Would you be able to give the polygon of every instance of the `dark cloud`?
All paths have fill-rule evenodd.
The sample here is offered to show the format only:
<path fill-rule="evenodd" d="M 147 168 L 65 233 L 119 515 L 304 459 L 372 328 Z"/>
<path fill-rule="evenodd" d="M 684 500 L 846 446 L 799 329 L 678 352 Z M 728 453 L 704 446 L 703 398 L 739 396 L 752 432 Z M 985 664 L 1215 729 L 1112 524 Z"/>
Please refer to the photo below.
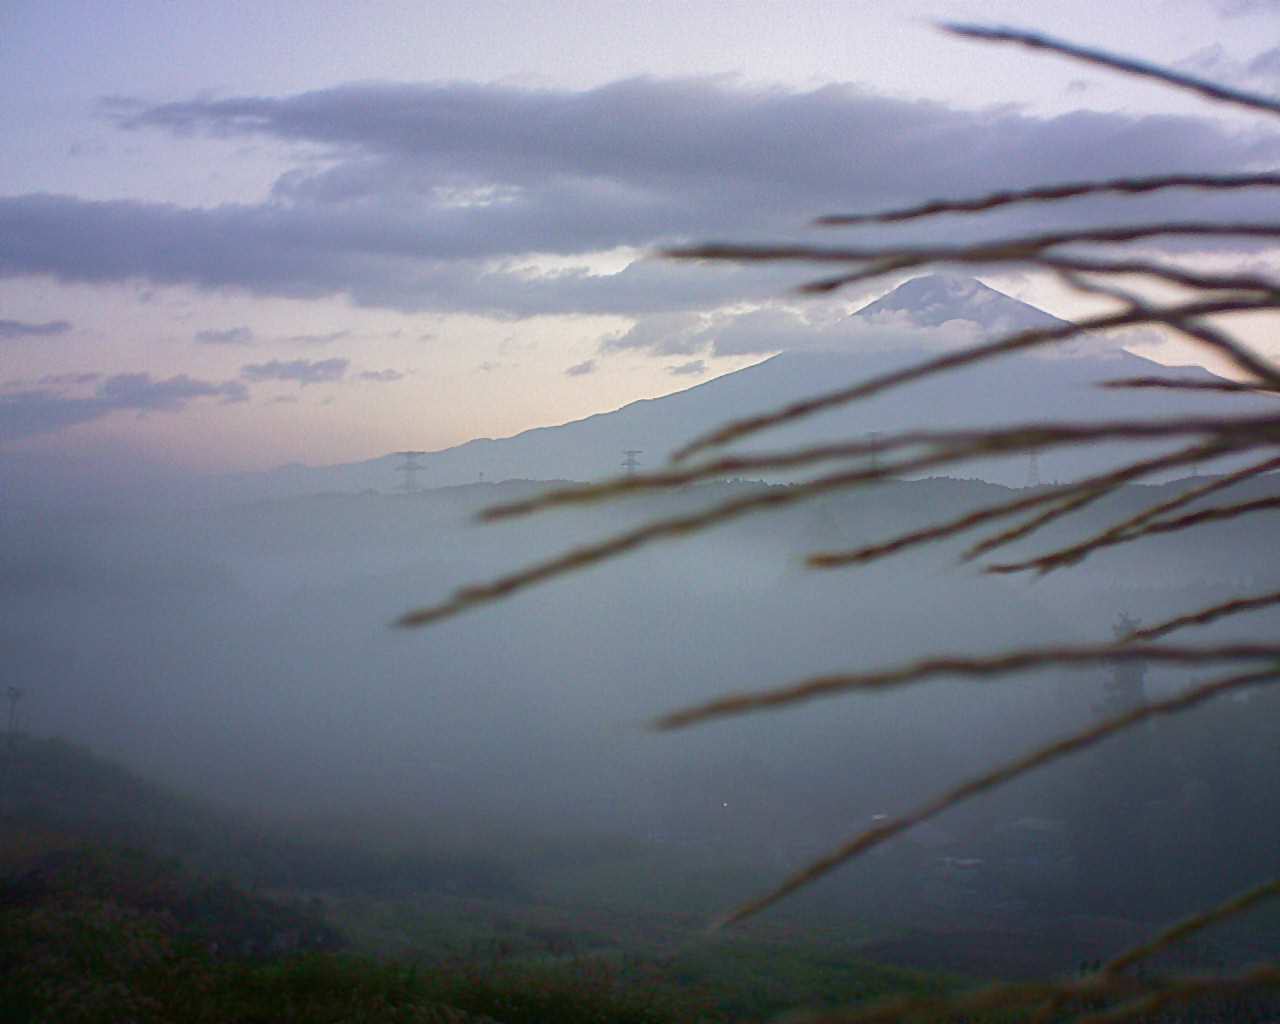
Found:
<path fill-rule="evenodd" d="M 62 387 L 70 385 L 80 386 L 96 382 L 102 378 L 103 374 L 94 372 L 75 372 L 62 374 L 48 375 L 40 379 L 38 383 L 40 387 Z"/>
<path fill-rule="evenodd" d="M 342 379 L 347 372 L 349 360 L 341 358 L 314 361 L 304 360 L 283 361 L 275 360 L 263 363 L 246 365 L 241 368 L 241 375 L 246 379 L 257 382 L 270 381 L 292 382 L 304 387 L 313 384 L 334 382 Z"/>
<path fill-rule="evenodd" d="M 114 375 L 102 381 L 90 396 L 73 396 L 52 388 L 41 388 L 0 395 L 0 441 L 11 441 L 56 432 L 80 424 L 96 420 L 113 412 L 131 410 L 141 412 L 178 412 L 195 398 L 220 398 L 225 402 L 238 402 L 248 399 L 248 390 L 242 382 L 232 381 L 217 383 L 195 379 L 182 375 L 158 381 L 145 373 Z"/>
<path fill-rule="evenodd" d="M 699 359 L 667 367 L 667 372 L 675 376 L 699 376 L 707 373 L 707 366 L 704 360 Z"/>
<path fill-rule="evenodd" d="M 1230 130 L 1206 118 L 1081 112 L 1041 119 L 1006 108 L 975 111 L 878 96 L 844 85 L 803 92 L 739 87 L 717 80 L 635 79 L 577 93 L 465 84 L 361 84 L 279 98 L 247 97 L 114 109 L 128 127 L 232 137 L 257 136 L 324 147 L 325 161 L 300 165 L 279 178 L 268 201 L 198 209 L 133 201 L 93 202 L 65 196 L 31 195 L 0 198 L 0 276 L 47 273 L 68 281 L 140 281 L 303 298 L 344 294 L 362 306 L 520 317 L 548 313 L 646 313 L 702 309 L 779 293 L 789 282 L 770 267 L 716 273 L 647 260 L 610 275 L 590 272 L 589 254 L 626 247 L 642 251 L 690 238 L 772 236 L 800 229 L 815 213 L 882 207 L 928 195 L 964 194 L 1043 181 L 1162 171 L 1239 171 L 1280 157 L 1280 135 Z M 1115 204 L 1071 204 L 1012 212 L 996 224 L 1003 230 L 1038 230 L 1050 216 L 1072 223 L 1115 216 Z M 1270 200 L 1263 195 L 1198 201 L 1203 215 L 1266 216 Z M 538 273 L 532 253 L 583 259 L 582 269 Z M 1159 197 L 1132 209 L 1183 216 L 1186 197 Z M 961 218 L 945 223 L 948 239 L 971 238 L 978 221 Z M 932 226 L 896 238 L 936 238 Z"/>
<path fill-rule="evenodd" d="M 376 383 L 390 383 L 397 382 L 404 379 L 405 374 L 399 371 L 392 369 L 386 369 L 378 371 L 365 371 L 358 374 L 358 379 L 365 381 Z"/>
<path fill-rule="evenodd" d="M 570 366 L 564 371 L 567 376 L 584 376 L 589 375 L 595 372 L 597 368 L 596 359 L 588 359 L 584 361 Z"/>
<path fill-rule="evenodd" d="M 59 335 L 69 332 L 73 325 L 67 320 L 59 320 L 40 323 L 36 323 L 7 319 L 0 319 L 0 339 L 8 339 L 24 337 L 43 337 Z"/>
<path fill-rule="evenodd" d="M 244 384 L 237 381 L 211 383 L 181 375 L 163 380 L 154 380 L 146 372 L 115 375 L 106 379 L 97 389 L 97 396 L 111 404 L 113 408 L 153 411 L 178 411 L 191 399 L 203 397 L 221 397 L 227 401 L 247 401 L 248 391 Z"/>
<path fill-rule="evenodd" d="M 352 332 L 346 329 L 320 334 L 303 334 L 288 336 L 284 340 L 288 342 L 309 345 L 324 345 L 348 338 Z"/>
<path fill-rule="evenodd" d="M 247 345 L 252 343 L 254 339 L 254 333 L 249 326 L 238 326 L 225 329 L 208 329 L 197 331 L 194 335 L 194 339 L 197 343 L 219 345 Z"/>

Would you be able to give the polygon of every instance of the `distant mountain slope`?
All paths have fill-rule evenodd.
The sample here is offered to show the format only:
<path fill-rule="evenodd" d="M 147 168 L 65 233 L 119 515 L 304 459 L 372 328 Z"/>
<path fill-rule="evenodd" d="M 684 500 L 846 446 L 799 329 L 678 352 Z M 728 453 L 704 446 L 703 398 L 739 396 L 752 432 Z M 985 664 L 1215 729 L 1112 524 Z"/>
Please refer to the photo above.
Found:
<path fill-rule="evenodd" d="M 421 486 L 431 487 L 510 479 L 595 479 L 618 473 L 623 450 L 639 448 L 642 467 L 655 467 L 686 440 L 732 419 L 921 361 L 934 353 L 924 347 L 898 347 L 886 351 L 791 351 L 660 399 L 636 401 L 614 411 L 560 425 L 537 428 L 503 439 L 479 439 L 422 457 Z M 746 449 L 768 449 L 912 428 L 975 427 L 1053 419 L 1079 420 L 1246 412 L 1263 400 L 1231 396 L 1100 390 L 1095 384 L 1109 378 L 1156 374 L 1213 379 L 1200 367 L 1169 368 L 1124 351 L 1086 342 L 1064 351 L 1012 355 L 916 384 L 751 440 Z M 927 330 L 955 320 L 977 324 L 983 336 L 1064 322 L 970 278 L 935 275 L 913 279 L 853 315 L 864 323 L 893 325 L 895 338 L 918 326 L 923 340 L 931 336 Z M 294 466 L 228 481 L 234 488 L 259 496 L 281 496 L 328 491 L 393 490 L 401 482 L 393 455 L 365 462 L 324 468 Z M 1100 448 L 1094 451 L 1046 452 L 1038 462 L 1042 480 L 1069 479 L 1097 469 L 1122 453 Z M 1029 466 L 1024 458 L 959 468 L 954 473 L 1016 486 L 1027 481 Z"/>

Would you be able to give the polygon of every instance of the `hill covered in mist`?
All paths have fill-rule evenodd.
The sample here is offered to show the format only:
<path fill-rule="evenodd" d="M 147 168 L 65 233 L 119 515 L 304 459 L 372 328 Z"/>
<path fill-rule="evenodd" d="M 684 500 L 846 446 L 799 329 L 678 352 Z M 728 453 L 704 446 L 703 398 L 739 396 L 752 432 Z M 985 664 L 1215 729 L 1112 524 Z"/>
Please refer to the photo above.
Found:
<path fill-rule="evenodd" d="M 677 392 L 564 424 L 541 426 L 507 438 L 481 438 L 420 456 L 415 485 L 433 488 L 512 480 L 594 480 L 618 474 L 625 450 L 639 450 L 642 467 L 656 468 L 688 440 L 734 419 L 917 364 L 937 354 L 1016 331 L 1062 324 L 1057 318 L 966 277 L 935 275 L 912 279 L 835 326 L 801 333 L 806 342 L 754 365 Z M 973 367 L 965 367 L 751 438 L 735 451 L 771 450 L 909 429 L 975 428 L 1062 419 L 1066 422 L 1247 413 L 1271 406 L 1271 398 L 1153 390 L 1121 391 L 1097 387 L 1105 380 L 1156 375 L 1213 380 L 1201 367 L 1166 368 L 1100 338 L 1085 336 L 1059 346 L 1013 354 Z M 271 471 L 193 478 L 155 467 L 123 490 L 100 465 L 47 458 L 0 452 L 0 475 L 13 508 L 83 505 L 186 507 L 330 493 L 394 492 L 407 482 L 395 455 L 332 466 L 289 465 Z M 1041 480 L 1074 479 L 1135 456 L 1140 449 L 1128 443 L 1045 450 L 1036 469 Z M 965 464 L 964 476 L 1018 487 L 1032 478 L 1026 456 Z M 778 337 L 779 348 L 796 342 Z"/>

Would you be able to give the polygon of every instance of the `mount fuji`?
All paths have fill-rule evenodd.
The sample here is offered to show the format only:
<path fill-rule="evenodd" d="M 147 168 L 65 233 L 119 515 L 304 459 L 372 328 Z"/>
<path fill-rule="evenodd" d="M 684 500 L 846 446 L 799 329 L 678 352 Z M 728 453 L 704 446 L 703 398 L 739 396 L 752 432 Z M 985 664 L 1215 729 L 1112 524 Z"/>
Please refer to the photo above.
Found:
<path fill-rule="evenodd" d="M 1012 331 L 1063 323 L 1058 318 L 965 276 L 932 275 L 912 279 L 850 316 L 847 347 L 790 351 L 671 395 L 633 402 L 616 410 L 560 425 L 537 428 L 503 439 L 479 439 L 422 456 L 419 483 L 429 488 L 508 479 L 589 480 L 617 474 L 624 450 L 639 449 L 641 466 L 656 467 L 687 440 L 728 421 L 915 363 L 938 353 L 938 337 L 974 343 Z M 1201 367 L 1166 367 L 1090 337 L 1042 352 L 1013 354 L 941 375 L 751 438 L 735 451 L 768 450 L 908 429 L 971 428 L 1059 419 L 1074 421 L 1126 418 L 1250 413 L 1269 399 L 1204 393 L 1107 390 L 1096 385 L 1105 379 L 1156 374 L 1206 380 L 1217 379 Z M 399 482 L 394 455 L 332 467 L 295 466 L 225 480 L 246 497 L 286 496 L 333 491 L 392 490 Z M 1044 452 L 1037 469 L 1043 480 L 1072 479 L 1138 453 L 1132 444 Z M 1015 486 L 1027 483 L 1029 466 L 1025 457 L 956 466 L 950 473 Z"/>

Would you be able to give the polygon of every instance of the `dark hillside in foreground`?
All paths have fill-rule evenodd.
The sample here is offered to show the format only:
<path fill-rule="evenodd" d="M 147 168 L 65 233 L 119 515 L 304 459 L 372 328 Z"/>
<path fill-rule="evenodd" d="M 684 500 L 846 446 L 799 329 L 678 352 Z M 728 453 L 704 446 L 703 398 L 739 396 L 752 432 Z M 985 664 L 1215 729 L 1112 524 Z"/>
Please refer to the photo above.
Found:
<path fill-rule="evenodd" d="M 270 900 L 142 851 L 86 841 L 116 809 L 116 835 L 128 834 L 131 821 L 160 822 L 199 818 L 194 805 L 66 743 L 18 739 L 28 750 L 25 772 L 46 771 L 45 787 L 21 786 L 23 812 L 6 807 L 0 875 L 0 1021 L 259 1021 L 329 1021 L 360 1013 L 372 1021 L 673 1022 L 753 1022 L 799 1006 L 845 1006 L 893 996 L 938 994 L 967 986 L 955 977 L 914 973 L 895 965 L 983 977 L 1036 978 L 1069 972 L 1143 938 L 1149 927 L 1117 916 L 1019 912 L 963 903 L 962 888 L 981 883 L 972 873 L 927 920 L 910 913 L 895 924 L 856 915 L 818 920 L 790 913 L 712 938 L 705 935 L 705 915 L 628 907 L 624 892 L 653 867 L 625 845 L 596 851 L 594 864 L 581 859 L 556 898 L 543 878 L 537 900 L 414 890 L 410 878 L 393 894 L 375 886 L 277 892 Z M 1236 929 L 1234 948 L 1218 936 L 1180 952 L 1169 964 L 1187 967 L 1227 961 L 1270 948 L 1263 922 Z M 1227 1003 L 1181 1019 L 1265 1020 L 1273 1007 L 1258 998 Z M 903 894 L 924 883 L 946 900 L 942 878 L 902 878 Z M 83 813 L 91 802 L 59 799 L 91 791 L 101 802 L 91 816 Z M 41 798 L 63 804 L 56 831 Z M 346 932 L 356 952 L 333 955 L 341 940 L 334 926 Z M 589 896 L 591 874 L 612 887 Z M 923 867 L 918 857 L 899 847 L 895 855 Z M 306 843 L 298 841 L 293 852 L 305 859 Z"/>
<path fill-rule="evenodd" d="M 201 870 L 255 889 L 349 891 L 377 893 L 445 891 L 517 897 L 520 890 L 509 869 L 493 861 L 424 850 L 389 850 L 355 840 L 294 833 L 204 801 L 183 797 L 79 746 L 54 738 L 40 739 L 17 734 L 3 753 L 3 795 L 0 818 L 6 832 L 0 846 L 0 869 L 15 870 L 51 854 L 55 868 L 63 857 L 88 847 L 147 851 L 148 856 L 185 862 Z"/>
<path fill-rule="evenodd" d="M 389 892 L 383 862 L 371 851 L 349 847 L 341 879 L 321 875 L 333 855 L 300 837 L 269 852 L 292 860 L 280 877 L 306 879 L 302 887 L 277 882 L 270 898 L 183 866 L 175 855 L 158 856 L 157 847 L 206 860 L 223 855 L 214 835 L 245 857 L 241 869 L 259 868 L 263 854 L 244 842 L 246 823 L 171 793 L 72 744 L 17 735 L 4 751 L 6 803 L 0 813 L 0 1022 L 217 1022 L 368 1020 L 372 1021 L 521 1022 L 656 1024 L 753 1020 L 806 1001 L 839 1002 L 900 992 L 941 992 L 954 983 L 857 961 L 819 968 L 833 953 L 825 944 L 785 948 L 776 935 L 766 944 L 747 942 L 719 952 L 697 941 L 703 922 L 529 903 L 500 893 L 432 892 L 437 881 L 403 872 Z M 755 956 L 761 973 L 742 970 L 738 960 Z M 393 928 L 408 939 L 385 948 Z"/>

